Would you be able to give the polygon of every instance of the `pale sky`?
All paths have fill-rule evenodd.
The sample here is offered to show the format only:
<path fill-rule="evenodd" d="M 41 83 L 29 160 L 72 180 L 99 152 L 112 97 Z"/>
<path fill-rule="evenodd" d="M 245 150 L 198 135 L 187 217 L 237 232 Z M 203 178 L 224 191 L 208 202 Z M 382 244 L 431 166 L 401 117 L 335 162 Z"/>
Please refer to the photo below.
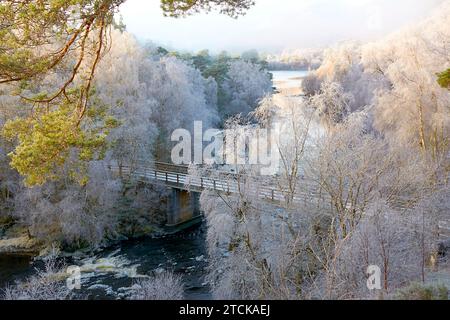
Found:
<path fill-rule="evenodd" d="M 443 0 L 256 0 L 256 5 L 249 10 L 246 16 L 235 19 L 215 13 L 207 14 L 203 13 L 183 18 L 164 18 L 158 0 L 127 0 L 120 11 L 129 32 L 133 33 L 140 41 L 150 41 L 173 49 L 193 51 L 208 49 L 213 52 L 224 50 L 236 52 L 252 49 L 267 52 L 277 52 L 287 49 L 318 47 L 330 45 L 342 40 L 372 40 L 415 22 L 430 13 Z"/>

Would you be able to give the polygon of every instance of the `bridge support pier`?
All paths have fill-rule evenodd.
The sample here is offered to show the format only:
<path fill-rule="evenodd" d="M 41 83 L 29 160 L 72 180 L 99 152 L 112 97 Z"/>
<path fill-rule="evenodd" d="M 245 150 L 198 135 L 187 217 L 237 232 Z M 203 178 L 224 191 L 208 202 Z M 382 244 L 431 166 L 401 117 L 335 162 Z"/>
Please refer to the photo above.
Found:
<path fill-rule="evenodd" d="M 172 193 L 168 203 L 167 218 L 167 226 L 176 226 L 190 221 L 196 218 L 200 215 L 199 202 L 199 194 L 178 189 L 172 188 Z"/>

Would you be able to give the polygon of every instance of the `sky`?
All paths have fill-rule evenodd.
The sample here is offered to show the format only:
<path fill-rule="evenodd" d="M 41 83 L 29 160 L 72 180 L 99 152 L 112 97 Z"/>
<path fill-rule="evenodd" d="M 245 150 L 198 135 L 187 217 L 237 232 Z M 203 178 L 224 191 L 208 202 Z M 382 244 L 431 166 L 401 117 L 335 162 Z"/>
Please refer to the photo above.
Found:
<path fill-rule="evenodd" d="M 288 49 L 311 48 L 328 46 L 344 40 L 359 40 L 363 41 L 374 40 L 405 26 L 413 24 L 432 12 L 443 0 L 256 0 L 256 5 L 250 9 L 245 16 L 235 19 L 216 13 L 201 13 L 184 18 L 165 18 L 159 6 L 160 0 L 127 0 L 121 9 L 120 13 L 128 31 L 132 33 L 142 42 L 152 41 L 156 44 L 177 50 L 196 51 L 208 49 L 212 52 L 227 51 L 236 53 L 252 49 L 268 53 L 276 53 Z"/>

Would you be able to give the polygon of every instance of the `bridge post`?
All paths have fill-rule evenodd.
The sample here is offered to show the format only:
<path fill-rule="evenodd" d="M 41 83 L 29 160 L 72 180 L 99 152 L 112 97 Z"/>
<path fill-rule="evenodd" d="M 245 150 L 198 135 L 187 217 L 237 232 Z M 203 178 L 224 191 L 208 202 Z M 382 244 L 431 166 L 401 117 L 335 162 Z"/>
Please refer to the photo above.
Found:
<path fill-rule="evenodd" d="M 176 188 L 172 188 L 172 193 L 168 204 L 167 213 L 167 226 L 176 226 L 184 223 L 194 219 L 199 216 L 198 194 L 187 192 L 189 191 L 181 190 Z"/>

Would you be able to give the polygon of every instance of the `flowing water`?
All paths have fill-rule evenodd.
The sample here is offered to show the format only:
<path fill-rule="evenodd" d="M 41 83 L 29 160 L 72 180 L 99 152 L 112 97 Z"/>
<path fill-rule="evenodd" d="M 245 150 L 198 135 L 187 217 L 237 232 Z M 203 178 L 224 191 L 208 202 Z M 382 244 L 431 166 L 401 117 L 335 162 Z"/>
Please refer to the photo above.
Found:
<path fill-rule="evenodd" d="M 210 299 L 209 288 L 204 279 L 207 262 L 207 256 L 205 244 L 205 225 L 203 224 L 183 231 L 175 235 L 157 239 L 148 238 L 140 240 L 134 240 L 126 241 L 86 258 L 76 259 L 72 258 L 65 262 L 70 265 L 75 265 L 81 267 L 81 279 L 82 289 L 75 292 L 76 297 L 94 299 L 118 299 L 126 297 L 136 280 L 167 270 L 173 271 L 177 274 L 182 276 L 185 287 L 185 298 L 192 300 Z M 22 280 L 34 273 L 36 268 L 42 267 L 42 263 L 34 262 L 28 257 L 0 256 L 0 289 L 8 284 L 12 284 L 17 280 Z"/>

